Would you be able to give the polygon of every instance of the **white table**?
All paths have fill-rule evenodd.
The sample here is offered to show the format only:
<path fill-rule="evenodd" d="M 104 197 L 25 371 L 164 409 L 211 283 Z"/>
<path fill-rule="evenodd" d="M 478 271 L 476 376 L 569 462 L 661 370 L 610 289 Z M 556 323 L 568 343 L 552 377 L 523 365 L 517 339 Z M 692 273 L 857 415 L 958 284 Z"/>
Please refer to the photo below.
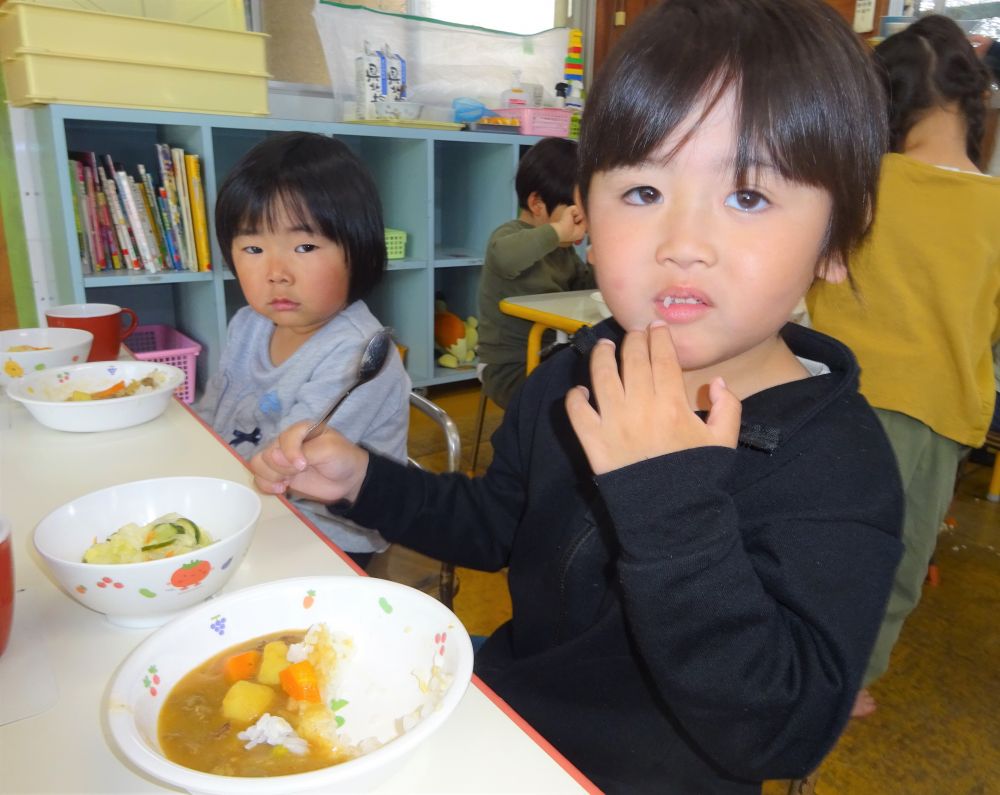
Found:
<path fill-rule="evenodd" d="M 125 763 L 110 740 L 103 716 L 103 700 L 112 673 L 129 652 L 153 630 L 117 628 L 62 593 L 47 576 L 31 544 L 32 529 L 44 515 L 72 498 L 116 483 L 172 475 L 203 475 L 250 483 L 249 473 L 241 460 L 176 399 L 160 418 L 132 429 L 94 434 L 75 434 L 50 430 L 36 423 L 21 405 L 0 394 L 0 512 L 12 522 L 15 566 L 15 628 L 7 654 L 0 658 L 0 700 L 13 693 L 14 647 L 20 640 L 31 646 L 20 651 L 36 654 L 51 671 L 54 704 L 40 713 L 0 726 L 0 793 L 141 793 L 170 791 Z M 454 715 L 379 792 L 391 793 L 548 792 L 597 791 L 511 711 L 496 702 L 491 690 L 475 679 Z M 229 591 L 269 580 L 306 575 L 355 575 L 353 569 L 278 498 L 264 495 L 262 515 L 250 552 L 225 590 Z"/>
<path fill-rule="evenodd" d="M 507 298 L 499 301 L 499 309 L 504 313 L 533 323 L 527 342 L 526 365 L 528 374 L 539 364 L 542 335 L 549 328 L 565 334 L 575 333 L 580 327 L 596 325 L 607 316 L 600 311 L 605 307 L 593 298 L 598 292 L 592 289 L 524 295 Z"/>

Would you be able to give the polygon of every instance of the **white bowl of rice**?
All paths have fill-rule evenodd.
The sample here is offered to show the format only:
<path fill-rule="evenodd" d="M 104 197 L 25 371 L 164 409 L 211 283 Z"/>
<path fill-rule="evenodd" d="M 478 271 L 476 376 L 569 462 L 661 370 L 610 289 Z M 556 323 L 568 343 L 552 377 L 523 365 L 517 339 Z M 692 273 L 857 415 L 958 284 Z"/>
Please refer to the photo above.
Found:
<path fill-rule="evenodd" d="M 276 581 L 232 592 L 191 610 L 153 633 L 128 656 L 112 679 L 107 702 L 108 723 L 114 742 L 130 763 L 161 783 L 190 792 L 223 795 L 276 795 L 372 791 L 402 766 L 411 753 L 443 724 L 455 710 L 471 681 L 473 654 L 468 633 L 451 610 L 421 591 L 388 580 L 350 576 L 315 576 Z M 285 688 L 293 666 L 309 668 L 316 681 L 315 698 Z M 247 712 L 243 700 L 237 704 L 238 718 L 230 713 L 230 695 L 241 688 L 265 699 Z M 282 673 L 276 677 L 266 661 L 275 644 Z M 239 661 L 240 681 L 230 679 L 233 660 Z M 303 765 L 322 765 L 303 772 L 287 772 Z M 247 656 L 258 661 L 247 668 L 242 664 Z"/>
<path fill-rule="evenodd" d="M 135 627 L 158 626 L 218 593 L 232 577 L 249 549 L 261 510 L 261 496 L 245 485 L 218 478 L 185 476 L 134 481 L 94 491 L 68 502 L 43 517 L 34 530 L 33 543 L 52 579 L 66 594 L 85 607 L 103 614 L 112 624 Z"/>
<path fill-rule="evenodd" d="M 165 411 L 177 387 L 184 383 L 185 373 L 181 369 L 164 363 L 141 361 L 110 361 L 88 363 L 52 368 L 26 376 L 7 387 L 8 395 L 14 400 L 22 403 L 38 422 L 55 430 L 75 432 L 95 432 L 127 428 L 155 419 Z"/>

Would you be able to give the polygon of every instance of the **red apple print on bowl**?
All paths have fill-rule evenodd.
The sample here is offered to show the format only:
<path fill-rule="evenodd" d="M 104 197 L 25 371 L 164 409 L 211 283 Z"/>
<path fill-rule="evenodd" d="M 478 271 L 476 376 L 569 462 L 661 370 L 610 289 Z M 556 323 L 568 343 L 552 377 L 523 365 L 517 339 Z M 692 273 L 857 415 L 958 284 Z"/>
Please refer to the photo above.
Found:
<path fill-rule="evenodd" d="M 171 584 L 176 587 L 183 590 L 200 584 L 207 576 L 211 570 L 211 565 L 208 561 L 200 560 L 195 560 L 183 565 L 173 573 L 170 580 Z"/>

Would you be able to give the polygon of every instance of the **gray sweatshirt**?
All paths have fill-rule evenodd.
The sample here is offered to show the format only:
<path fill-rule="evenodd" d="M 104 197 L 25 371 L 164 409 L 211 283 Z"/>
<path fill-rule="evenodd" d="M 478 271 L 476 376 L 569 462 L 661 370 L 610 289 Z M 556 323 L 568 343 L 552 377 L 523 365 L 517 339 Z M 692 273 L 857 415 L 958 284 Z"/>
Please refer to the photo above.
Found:
<path fill-rule="evenodd" d="M 363 345 L 381 325 L 363 301 L 356 301 L 333 318 L 286 361 L 277 367 L 270 360 L 269 346 L 274 324 L 247 306 L 237 311 L 229 326 L 227 343 L 217 372 L 209 381 L 204 394 L 194 407 L 201 417 L 246 460 L 266 447 L 281 431 L 300 420 L 313 420 L 323 413 L 331 402 L 354 382 Z M 329 423 L 349 439 L 402 462 L 406 460 L 410 381 L 399 356 L 392 356 L 378 377 L 353 392 Z M 384 550 L 387 544 L 375 530 L 362 528 L 331 514 L 321 504 L 297 499 L 296 503 L 328 538 L 346 551 L 359 553 Z"/>

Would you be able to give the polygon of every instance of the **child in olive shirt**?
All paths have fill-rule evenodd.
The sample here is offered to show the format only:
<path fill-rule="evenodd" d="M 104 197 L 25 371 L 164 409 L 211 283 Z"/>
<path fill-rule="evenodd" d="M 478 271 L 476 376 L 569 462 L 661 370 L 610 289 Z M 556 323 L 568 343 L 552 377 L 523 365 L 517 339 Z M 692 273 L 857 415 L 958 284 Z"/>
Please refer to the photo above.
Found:
<path fill-rule="evenodd" d="M 590 288 L 595 285 L 591 272 L 572 247 L 586 232 L 583 214 L 573 203 L 576 167 L 576 143 L 561 138 L 546 138 L 531 148 L 521 160 L 515 182 L 520 210 L 519 217 L 496 228 L 488 243 L 479 292 L 480 336 L 478 352 L 484 367 L 481 376 L 487 395 L 504 409 L 514 392 L 526 379 L 526 348 L 531 322 L 503 314 L 498 307 L 499 301 L 514 296 Z"/>

